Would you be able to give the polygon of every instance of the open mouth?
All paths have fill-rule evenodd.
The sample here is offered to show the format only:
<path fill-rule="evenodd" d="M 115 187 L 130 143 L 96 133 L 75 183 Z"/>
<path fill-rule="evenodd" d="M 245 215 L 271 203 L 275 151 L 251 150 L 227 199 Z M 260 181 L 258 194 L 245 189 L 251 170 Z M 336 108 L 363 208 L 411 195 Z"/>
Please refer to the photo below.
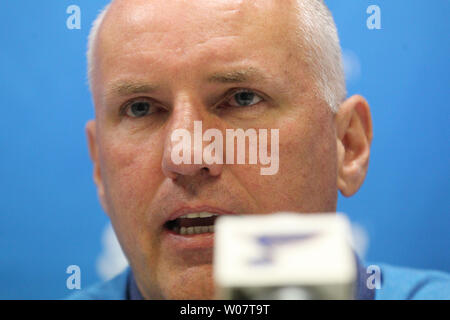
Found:
<path fill-rule="evenodd" d="M 208 233 L 214 233 L 214 223 L 218 216 L 217 214 L 206 212 L 199 212 L 197 213 L 192 213 L 181 216 L 176 219 L 166 222 L 164 226 L 168 230 L 177 234 L 184 235 L 188 235 Z"/>

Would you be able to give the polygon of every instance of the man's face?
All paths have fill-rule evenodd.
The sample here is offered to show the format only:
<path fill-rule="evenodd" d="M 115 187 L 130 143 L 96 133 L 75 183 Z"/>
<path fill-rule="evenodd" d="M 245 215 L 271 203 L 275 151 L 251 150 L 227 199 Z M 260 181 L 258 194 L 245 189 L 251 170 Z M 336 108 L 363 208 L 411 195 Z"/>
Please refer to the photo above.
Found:
<path fill-rule="evenodd" d="M 114 2 L 100 31 L 96 49 L 93 91 L 96 108 L 96 121 L 87 126 L 96 166 L 95 175 L 101 201 L 111 220 L 136 277 L 139 288 L 146 298 L 187 299 L 211 298 L 213 294 L 212 265 L 213 233 L 193 235 L 177 235 L 167 229 L 166 224 L 175 214 L 203 211 L 225 214 L 271 213 L 280 211 L 313 212 L 335 211 L 337 194 L 337 154 L 334 116 L 327 105 L 314 93 L 314 84 L 300 44 L 302 40 L 295 32 L 298 20 L 289 1 L 127 1 Z M 260 175 L 261 164 L 175 164 L 171 158 L 172 143 L 171 134 L 175 129 L 184 128 L 193 133 L 194 121 L 202 121 L 203 132 L 211 128 L 219 129 L 225 138 L 225 129 L 269 129 L 279 129 L 279 171 L 273 175 Z M 251 101 L 242 105 L 242 89 Z"/>

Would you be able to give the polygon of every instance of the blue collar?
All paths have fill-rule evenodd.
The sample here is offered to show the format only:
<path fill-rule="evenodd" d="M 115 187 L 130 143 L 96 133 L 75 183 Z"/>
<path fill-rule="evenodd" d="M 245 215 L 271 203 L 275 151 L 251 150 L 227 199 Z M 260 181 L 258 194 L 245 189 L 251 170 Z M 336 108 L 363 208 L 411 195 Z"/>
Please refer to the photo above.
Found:
<path fill-rule="evenodd" d="M 130 269 L 129 274 L 127 282 L 127 300 L 144 300 L 144 299 L 140 292 L 138 288 L 132 271 L 130 267 Z"/>

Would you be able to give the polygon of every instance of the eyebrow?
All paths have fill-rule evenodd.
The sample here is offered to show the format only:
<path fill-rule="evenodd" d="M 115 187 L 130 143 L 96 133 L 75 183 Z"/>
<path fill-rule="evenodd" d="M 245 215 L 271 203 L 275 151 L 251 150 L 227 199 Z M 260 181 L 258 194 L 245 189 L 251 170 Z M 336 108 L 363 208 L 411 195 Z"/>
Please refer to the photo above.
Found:
<path fill-rule="evenodd" d="M 251 67 L 246 69 L 228 71 L 224 72 L 217 72 L 208 77 L 208 82 L 215 83 L 240 83 L 247 82 L 251 80 L 262 80 L 266 78 L 261 72 L 254 68 Z"/>
<path fill-rule="evenodd" d="M 207 79 L 208 82 L 213 83 L 240 83 L 247 82 L 251 80 L 264 80 L 266 77 L 259 71 L 255 68 L 251 67 L 249 68 L 229 71 L 221 72 L 216 72 L 210 75 Z M 136 81 L 121 80 L 110 85 L 106 92 L 106 96 L 127 96 L 135 94 L 150 94 L 157 90 L 160 87 L 146 82 Z"/>
<path fill-rule="evenodd" d="M 134 94 L 139 94 L 143 93 L 148 94 L 153 92 L 159 87 L 145 82 L 127 81 L 120 81 L 112 84 L 107 91 L 107 95 L 122 96 L 126 96 Z"/>

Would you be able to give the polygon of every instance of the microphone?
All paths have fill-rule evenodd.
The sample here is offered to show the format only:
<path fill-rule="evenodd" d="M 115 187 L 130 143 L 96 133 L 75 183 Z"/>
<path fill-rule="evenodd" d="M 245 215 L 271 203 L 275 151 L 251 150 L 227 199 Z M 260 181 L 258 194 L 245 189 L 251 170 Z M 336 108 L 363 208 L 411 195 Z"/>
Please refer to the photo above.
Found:
<path fill-rule="evenodd" d="M 215 237 L 213 267 L 217 299 L 244 300 L 290 300 L 353 299 L 355 294 L 357 273 L 357 262 L 351 246 L 351 229 L 349 221 L 344 214 L 327 213 L 301 214 L 297 213 L 276 213 L 260 215 L 224 215 L 217 218 L 215 225 Z"/>

